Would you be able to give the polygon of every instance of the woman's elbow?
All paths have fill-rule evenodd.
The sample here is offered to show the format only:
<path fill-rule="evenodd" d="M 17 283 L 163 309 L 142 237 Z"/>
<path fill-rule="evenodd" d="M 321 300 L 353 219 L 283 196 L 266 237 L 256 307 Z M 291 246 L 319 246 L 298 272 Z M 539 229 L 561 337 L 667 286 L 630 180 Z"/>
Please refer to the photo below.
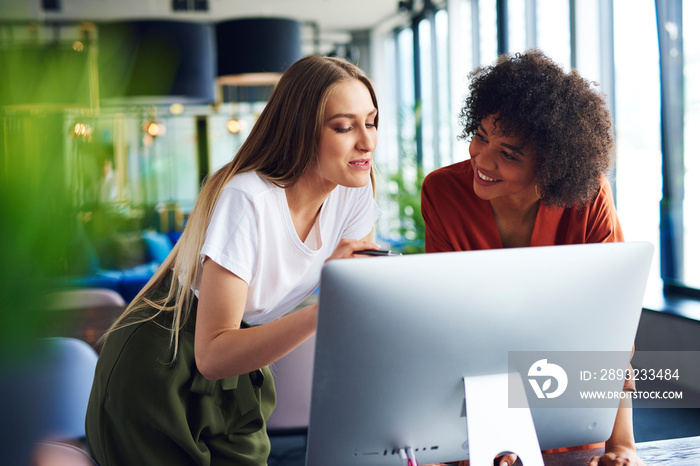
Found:
<path fill-rule="evenodd" d="M 214 355 L 212 351 L 208 351 L 204 348 L 199 348 L 195 344 L 195 352 L 194 356 L 196 368 L 201 375 L 208 380 L 215 381 L 224 378 L 219 367 L 218 358 Z"/>

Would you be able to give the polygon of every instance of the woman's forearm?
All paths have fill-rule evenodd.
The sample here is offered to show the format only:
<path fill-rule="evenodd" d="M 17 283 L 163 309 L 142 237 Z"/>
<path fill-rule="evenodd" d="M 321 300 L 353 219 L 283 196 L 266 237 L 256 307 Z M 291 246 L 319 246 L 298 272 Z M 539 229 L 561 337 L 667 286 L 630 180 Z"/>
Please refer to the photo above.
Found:
<path fill-rule="evenodd" d="M 633 431 L 632 403 L 630 399 L 624 398 L 620 402 L 613 429 L 611 436 L 605 445 L 606 451 L 612 451 L 620 449 L 630 450 L 634 452 L 636 449 Z"/>
<path fill-rule="evenodd" d="M 224 330 L 205 343 L 196 346 L 195 357 L 198 369 L 206 379 L 216 380 L 250 372 L 273 363 L 287 354 L 309 338 L 315 331 L 316 325 L 317 303 L 303 308 L 270 323 L 250 328 L 235 328 Z"/>

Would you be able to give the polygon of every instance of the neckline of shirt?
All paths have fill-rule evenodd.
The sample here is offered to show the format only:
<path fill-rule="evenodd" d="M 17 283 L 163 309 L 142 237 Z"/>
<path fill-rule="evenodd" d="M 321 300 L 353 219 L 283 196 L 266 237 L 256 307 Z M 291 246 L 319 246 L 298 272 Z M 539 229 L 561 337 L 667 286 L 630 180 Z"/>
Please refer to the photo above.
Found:
<path fill-rule="evenodd" d="M 294 226 L 286 197 L 285 189 L 274 184 L 262 177 L 260 178 L 269 185 L 274 194 L 277 199 L 278 205 L 282 215 L 286 231 L 291 240 L 300 252 L 310 256 L 317 255 L 323 248 L 323 230 L 321 227 L 328 199 L 324 202 L 319 213 L 312 229 L 307 237 L 307 241 L 310 236 L 315 234 L 320 244 L 319 249 L 312 249 L 300 239 Z M 330 197 L 333 192 L 328 196 Z"/>

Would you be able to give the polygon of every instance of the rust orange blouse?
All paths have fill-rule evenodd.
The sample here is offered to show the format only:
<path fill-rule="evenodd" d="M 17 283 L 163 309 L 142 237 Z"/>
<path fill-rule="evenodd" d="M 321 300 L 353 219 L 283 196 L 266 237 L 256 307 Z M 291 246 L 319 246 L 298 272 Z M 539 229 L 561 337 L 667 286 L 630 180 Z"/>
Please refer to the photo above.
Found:
<path fill-rule="evenodd" d="M 477 197 L 473 188 L 473 171 L 470 161 L 467 160 L 432 171 L 423 182 L 421 208 L 426 227 L 425 252 L 461 251 L 503 248 L 490 202 Z M 541 203 L 529 246 L 542 246 L 625 241 L 614 205 L 611 188 L 607 180 L 602 178 L 601 189 L 593 201 L 582 209 L 549 207 Z"/>

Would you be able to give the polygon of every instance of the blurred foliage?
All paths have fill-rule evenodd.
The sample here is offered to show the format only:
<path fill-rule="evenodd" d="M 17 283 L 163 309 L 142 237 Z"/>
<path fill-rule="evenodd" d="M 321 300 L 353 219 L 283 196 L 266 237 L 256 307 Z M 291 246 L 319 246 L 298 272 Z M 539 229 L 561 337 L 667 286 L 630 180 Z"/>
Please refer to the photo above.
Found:
<path fill-rule="evenodd" d="M 17 354 L 32 342 L 32 338 L 43 333 L 48 322 L 43 313 L 43 294 L 55 285 L 54 280 L 64 272 L 71 259 L 71 244 L 76 241 L 77 217 L 72 213 L 65 183 L 62 150 L 64 144 L 63 115 L 59 112 L 46 112 L 34 111 L 26 113 L 3 112 L 0 116 L 0 216 L 2 223 L 0 230 L 0 245 L 4 252 L 0 267 L 0 357 Z"/>
<path fill-rule="evenodd" d="M 11 105 L 21 107 L 41 105 L 45 108 L 51 106 L 58 108 L 65 105 L 73 105 L 88 106 L 90 102 L 89 85 L 89 58 L 84 49 L 77 51 L 68 43 L 59 42 L 39 45 L 33 44 L 16 44 L 6 45 L 0 48 L 0 104 L 4 107 Z"/>
<path fill-rule="evenodd" d="M 44 432 L 53 386 L 47 382 L 46 349 L 41 344 L 41 337 L 58 334 L 70 321 L 65 314 L 52 309 L 48 294 L 62 287 L 66 277 L 89 266 L 86 251 L 89 236 L 105 235 L 116 229 L 140 228 L 144 217 L 143 210 L 129 205 L 100 210 L 102 172 L 104 165 L 104 143 L 94 131 L 94 119 L 99 115 L 99 87 L 94 27 L 86 23 L 72 25 L 28 23 L 3 25 L 0 46 L 0 247 L 3 253 L 0 263 L 0 412 L 13 422 L 0 423 L 2 464 L 29 464 L 33 444 Z M 115 58 L 107 56 L 106 77 L 118 81 L 121 76 L 109 72 L 118 65 Z M 162 75 L 156 68 L 151 79 L 160 84 Z M 172 65 L 164 55 L 154 66 Z"/>
<path fill-rule="evenodd" d="M 425 253 L 424 245 L 425 235 L 425 227 L 420 208 L 421 198 L 421 188 L 424 176 L 422 168 L 418 167 L 413 163 L 413 170 L 408 177 L 404 171 L 398 171 L 390 177 L 390 180 L 395 183 L 396 189 L 390 196 L 398 208 L 398 216 L 399 222 L 398 233 L 404 239 L 403 244 L 400 248 L 402 253 L 406 254 Z"/>
<path fill-rule="evenodd" d="M 420 208 L 421 200 L 421 187 L 425 175 L 422 167 L 417 164 L 417 125 L 420 120 L 421 110 L 421 103 L 417 102 L 414 106 L 402 106 L 399 111 L 398 120 L 399 128 L 404 128 L 399 137 L 399 155 L 400 159 L 398 171 L 390 176 L 393 185 L 390 197 L 397 207 L 398 227 L 396 232 L 402 238 L 401 243 L 395 248 L 405 254 L 424 253 L 425 227 Z"/>
<path fill-rule="evenodd" d="M 0 245 L 4 252 L 0 267 L 0 360 L 19 355 L 33 343 L 36 336 L 46 335 L 51 321 L 46 311 L 45 294 L 57 285 L 57 280 L 73 265 L 74 253 L 84 241 L 82 227 L 73 202 L 76 186 L 69 186 L 72 179 L 67 164 L 71 123 L 68 109 L 87 117 L 91 114 L 90 57 L 85 41 L 77 40 L 62 41 L 49 35 L 47 41 L 39 25 L 27 25 L 28 37 L 0 43 L 0 220 Z M 91 134 L 79 135 L 81 141 L 89 141 Z M 79 32 L 82 38 L 87 31 Z"/>

